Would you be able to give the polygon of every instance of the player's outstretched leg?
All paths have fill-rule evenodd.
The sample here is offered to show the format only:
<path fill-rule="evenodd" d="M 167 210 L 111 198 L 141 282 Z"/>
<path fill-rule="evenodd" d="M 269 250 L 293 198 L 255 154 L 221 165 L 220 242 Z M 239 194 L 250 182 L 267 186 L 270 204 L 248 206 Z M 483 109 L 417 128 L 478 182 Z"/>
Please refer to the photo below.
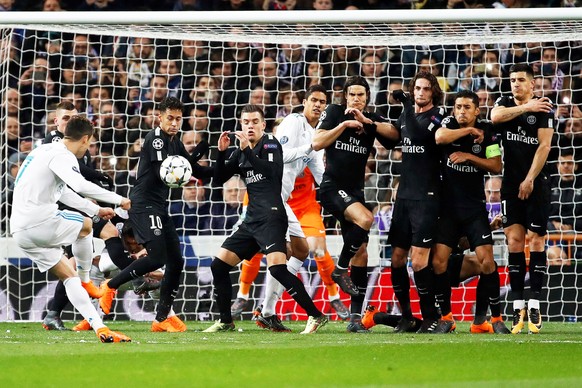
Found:
<path fill-rule="evenodd" d="M 98 313 L 91 303 L 87 293 L 82 287 L 80 279 L 77 277 L 72 277 L 66 279 L 63 281 L 71 304 L 76 308 L 91 325 L 100 341 L 105 343 L 118 342 L 131 342 L 130 338 L 121 333 L 112 331 L 104 325 Z"/>
<path fill-rule="evenodd" d="M 381 312 L 373 305 L 368 305 L 366 309 L 365 313 L 362 319 L 362 323 L 365 328 L 369 329 L 377 325 L 384 325 L 396 328 L 402 321 L 402 316 Z M 413 317 L 410 324 L 405 332 L 415 333 L 422 324 L 422 320 L 417 318 Z"/>
<path fill-rule="evenodd" d="M 319 311 L 307 293 L 303 284 L 298 278 L 289 272 L 286 265 L 282 264 L 274 264 L 269 267 L 269 270 L 273 277 L 280 282 L 299 305 L 305 310 L 309 317 L 305 330 L 300 334 L 307 334 L 316 332 L 327 323 L 328 319 L 321 311 Z"/>

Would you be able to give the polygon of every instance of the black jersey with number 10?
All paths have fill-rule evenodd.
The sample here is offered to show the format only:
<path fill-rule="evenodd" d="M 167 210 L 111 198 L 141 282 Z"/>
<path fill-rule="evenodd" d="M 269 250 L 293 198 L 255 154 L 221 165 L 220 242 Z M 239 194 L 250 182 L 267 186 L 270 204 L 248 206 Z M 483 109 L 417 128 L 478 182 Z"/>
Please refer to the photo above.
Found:
<path fill-rule="evenodd" d="M 130 192 L 130 198 L 132 202 L 132 212 L 138 212 L 151 209 L 166 214 L 168 206 L 167 201 L 169 193 L 169 187 L 160 179 L 159 170 L 162 162 L 170 155 L 180 155 L 188 158 L 189 156 L 181 140 L 176 136 L 172 137 L 163 131 L 158 127 L 147 134 L 144 140 L 140 154 L 137 175 L 137 179 L 135 185 Z"/>

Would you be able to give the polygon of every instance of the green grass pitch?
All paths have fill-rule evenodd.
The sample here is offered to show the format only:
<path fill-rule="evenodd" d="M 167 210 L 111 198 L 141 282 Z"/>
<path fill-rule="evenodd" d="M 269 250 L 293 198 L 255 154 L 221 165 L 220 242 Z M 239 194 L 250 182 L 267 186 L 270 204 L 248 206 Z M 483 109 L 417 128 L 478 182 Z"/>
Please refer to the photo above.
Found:
<path fill-rule="evenodd" d="M 390 327 L 376 326 L 370 334 L 350 334 L 345 332 L 345 322 L 331 322 L 318 333 L 311 335 L 298 335 L 304 326 L 303 322 L 286 322 L 292 329 L 293 333 L 274 333 L 258 328 L 252 321 L 236 322 L 238 331 L 226 333 L 206 334 L 201 332 L 210 322 L 187 322 L 187 333 L 151 333 L 147 322 L 109 322 L 110 327 L 132 337 L 133 342 L 125 344 L 100 344 L 93 332 L 65 332 L 45 331 L 39 323 L 0 323 L 0 387 L 81 387 L 88 386 L 113 387 L 305 387 L 456 386 L 479 387 L 491 386 L 532 387 L 582 387 L 582 323 L 544 323 L 543 333 L 538 335 L 470 335 L 468 323 L 459 323 L 456 334 L 440 335 L 394 334 Z"/>

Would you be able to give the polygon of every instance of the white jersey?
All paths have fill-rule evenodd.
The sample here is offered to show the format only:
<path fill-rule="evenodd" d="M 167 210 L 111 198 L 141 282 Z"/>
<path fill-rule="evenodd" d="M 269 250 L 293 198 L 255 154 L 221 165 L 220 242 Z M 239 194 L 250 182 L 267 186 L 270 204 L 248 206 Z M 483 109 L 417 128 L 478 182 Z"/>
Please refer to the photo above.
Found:
<path fill-rule="evenodd" d="M 68 150 L 63 142 L 55 142 L 41 145 L 30 153 L 22 164 L 16 177 L 10 223 L 12 233 L 36 226 L 45 222 L 58 211 L 57 201 L 91 216 L 96 215 L 100 206 L 79 195 L 116 205 L 120 204 L 122 199 L 120 195 L 106 190 L 84 179 L 79 171 L 79 164 L 74 154 Z"/>
<path fill-rule="evenodd" d="M 322 176 L 324 171 L 323 150 L 317 151 L 312 150 L 311 145 L 315 130 L 308 122 L 303 114 L 292 113 L 286 117 L 277 128 L 276 136 L 283 148 L 283 154 L 284 168 L 282 186 L 282 197 L 284 201 L 288 200 L 292 191 L 293 191 L 296 177 L 308 166 L 312 173 L 317 184 L 321 184 Z"/>

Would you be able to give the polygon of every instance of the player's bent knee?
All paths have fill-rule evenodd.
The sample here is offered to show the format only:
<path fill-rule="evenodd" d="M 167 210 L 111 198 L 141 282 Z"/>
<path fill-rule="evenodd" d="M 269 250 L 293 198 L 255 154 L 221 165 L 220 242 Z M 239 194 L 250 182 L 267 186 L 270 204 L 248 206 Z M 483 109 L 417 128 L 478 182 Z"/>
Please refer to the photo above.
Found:
<path fill-rule="evenodd" d="M 393 250 L 393 255 L 392 253 L 391 261 L 392 267 L 403 267 L 406 265 L 408 256 L 406 251 L 400 248 L 395 247 Z"/>
<path fill-rule="evenodd" d="M 283 265 L 278 265 L 274 264 L 276 265 L 270 265 L 268 269 L 270 273 L 273 277 L 274 278 L 278 280 L 282 277 L 284 272 L 288 272 L 287 267 Z"/>
<path fill-rule="evenodd" d="M 496 266 L 494 260 L 484 260 L 482 264 L 481 265 L 482 273 L 487 274 L 489 274 L 495 271 L 496 270 Z"/>
<path fill-rule="evenodd" d="M 79 233 L 79 238 L 83 238 L 90 234 L 92 234 L 92 228 L 93 224 L 91 219 L 87 217 L 84 218 L 82 229 Z"/>
<path fill-rule="evenodd" d="M 119 234 L 118 230 L 111 222 L 107 222 L 101 231 L 100 235 L 99 237 L 104 240 L 106 240 L 110 238 L 115 238 L 119 236 Z"/>
<path fill-rule="evenodd" d="M 215 257 L 212 262 L 210 266 L 214 279 L 217 279 L 224 276 L 230 276 L 229 273 L 232 267 L 232 266 L 226 263 L 219 258 Z"/>

